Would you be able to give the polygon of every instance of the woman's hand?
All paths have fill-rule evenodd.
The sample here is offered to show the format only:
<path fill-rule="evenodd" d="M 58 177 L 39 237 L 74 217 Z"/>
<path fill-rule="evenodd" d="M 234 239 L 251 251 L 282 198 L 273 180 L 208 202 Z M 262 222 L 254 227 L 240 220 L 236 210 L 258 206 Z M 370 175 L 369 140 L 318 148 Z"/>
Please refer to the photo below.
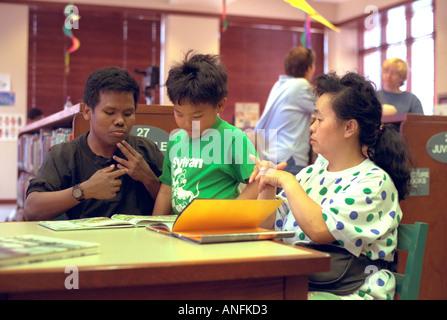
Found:
<path fill-rule="evenodd" d="M 281 182 L 281 178 L 286 172 L 282 171 L 288 164 L 284 162 L 274 165 L 271 161 L 260 160 L 253 155 L 250 155 L 250 157 L 255 163 L 255 167 L 249 179 L 249 183 L 250 183 L 256 180 L 259 184 L 259 193 L 261 193 L 267 189 L 271 189 L 273 188 L 276 190 L 277 187 L 282 187 Z"/>
<path fill-rule="evenodd" d="M 301 186 L 294 175 L 283 170 L 286 166 L 285 162 L 275 165 L 268 161 L 262 161 L 250 154 L 250 158 L 255 162 L 255 169 L 250 177 L 250 181 L 258 180 L 259 186 L 259 198 L 264 199 L 270 199 L 274 198 L 276 191 L 276 187 L 282 188 L 288 200 L 289 206 L 291 211 L 294 216 L 296 221 L 305 234 L 315 243 L 330 243 L 336 240 L 329 231 L 323 217 L 321 205 L 315 202 L 306 192 Z"/>

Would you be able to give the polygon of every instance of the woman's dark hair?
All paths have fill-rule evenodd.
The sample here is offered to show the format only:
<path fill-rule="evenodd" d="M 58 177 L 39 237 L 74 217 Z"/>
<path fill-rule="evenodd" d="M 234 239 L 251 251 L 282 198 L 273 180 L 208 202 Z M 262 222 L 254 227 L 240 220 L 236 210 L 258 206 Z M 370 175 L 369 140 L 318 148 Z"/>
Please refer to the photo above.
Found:
<path fill-rule="evenodd" d="M 227 74 L 224 67 L 220 62 L 220 58 L 218 55 L 206 54 L 193 54 L 190 50 L 186 55 L 184 61 L 175 65 L 170 71 L 166 83 L 168 96 L 172 102 L 180 105 L 186 101 L 192 104 L 209 103 L 216 107 L 220 101 L 228 95 L 227 80 Z"/>
<path fill-rule="evenodd" d="M 104 92 L 112 91 L 119 92 L 131 92 L 133 95 L 136 109 L 140 92 L 140 85 L 130 74 L 127 70 L 116 67 L 109 67 L 95 71 L 88 77 L 84 91 L 84 103 L 88 105 L 90 108 L 94 109 L 99 102 L 99 93 Z"/>
<path fill-rule="evenodd" d="M 395 185 L 399 196 L 399 200 L 402 200 L 409 194 L 411 185 L 411 157 L 407 147 L 396 128 L 393 124 L 381 124 L 382 112 L 382 107 L 376 95 L 375 85 L 361 76 L 355 73 L 349 73 L 339 78 L 334 72 L 317 77 L 314 82 L 316 94 L 320 96 L 326 93 L 332 94 L 332 107 L 338 119 L 345 120 L 355 119 L 360 127 L 360 132 L 359 137 L 361 145 L 367 147 L 367 154 L 370 159 L 389 174 Z"/>

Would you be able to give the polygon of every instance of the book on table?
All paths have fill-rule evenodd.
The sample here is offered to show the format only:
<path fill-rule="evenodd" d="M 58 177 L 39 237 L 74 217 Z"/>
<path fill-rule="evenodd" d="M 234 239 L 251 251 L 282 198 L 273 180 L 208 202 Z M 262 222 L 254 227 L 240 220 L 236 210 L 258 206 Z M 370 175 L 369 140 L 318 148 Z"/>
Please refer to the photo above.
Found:
<path fill-rule="evenodd" d="M 81 230 L 94 229 L 114 228 L 131 227 L 141 227 L 157 222 L 167 222 L 176 220 L 176 215 L 151 216 L 119 214 L 116 214 L 111 217 L 97 217 L 67 220 L 41 221 L 37 224 L 55 231 Z"/>
<path fill-rule="evenodd" d="M 211 243 L 277 239 L 295 236 L 295 231 L 278 231 L 262 228 L 260 227 L 261 223 L 272 215 L 284 200 L 248 200 L 226 199 L 194 199 L 177 217 L 175 221 L 156 223 L 151 224 L 146 227 L 148 230 L 183 239 L 192 241 L 198 243 Z"/>
<path fill-rule="evenodd" d="M 6 266 L 51 260 L 72 258 L 75 257 L 95 254 L 99 252 L 99 243 L 64 239 L 30 234 L 17 236 L 0 237 L 0 268 Z"/>

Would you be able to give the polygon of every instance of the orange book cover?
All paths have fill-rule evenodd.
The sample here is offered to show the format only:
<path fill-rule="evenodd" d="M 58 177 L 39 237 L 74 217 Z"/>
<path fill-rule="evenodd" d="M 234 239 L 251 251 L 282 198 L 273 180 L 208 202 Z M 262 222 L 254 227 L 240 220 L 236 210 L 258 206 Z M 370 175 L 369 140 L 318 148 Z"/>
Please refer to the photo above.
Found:
<path fill-rule="evenodd" d="M 275 212 L 283 200 L 248 200 L 226 199 L 194 199 L 179 215 L 175 221 L 170 223 L 156 223 L 146 227 L 150 230 L 199 243 L 211 243 L 271 239 L 285 237 L 294 237 L 295 231 L 278 231 L 261 228 L 258 226 Z"/>

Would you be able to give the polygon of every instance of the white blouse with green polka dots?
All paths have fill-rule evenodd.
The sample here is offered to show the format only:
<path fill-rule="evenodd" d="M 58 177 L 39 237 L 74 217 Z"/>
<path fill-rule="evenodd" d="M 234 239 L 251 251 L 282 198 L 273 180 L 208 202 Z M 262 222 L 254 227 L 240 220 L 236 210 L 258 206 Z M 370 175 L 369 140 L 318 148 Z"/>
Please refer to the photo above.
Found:
<path fill-rule="evenodd" d="M 336 240 L 338 244 L 357 256 L 363 254 L 374 260 L 381 259 L 388 261 L 393 261 L 397 238 L 397 227 L 402 217 L 402 213 L 399 204 L 397 191 L 389 175 L 367 158 L 360 164 L 355 167 L 337 172 L 327 172 L 327 161 L 315 164 L 303 169 L 296 177 L 300 184 L 310 197 L 322 206 L 322 213 L 329 230 Z M 310 242 L 309 238 L 305 235 L 296 222 L 283 191 L 277 196 L 286 200 L 278 210 L 274 228 L 282 230 L 296 230 L 296 237 L 284 239 L 288 243 L 304 242 Z M 389 272 L 384 271 L 387 275 L 386 283 L 393 285 L 394 279 Z M 394 292 L 388 292 L 381 298 L 389 298 Z M 376 280 L 379 284 L 385 280 Z M 377 273 L 374 277 L 380 276 Z"/>

